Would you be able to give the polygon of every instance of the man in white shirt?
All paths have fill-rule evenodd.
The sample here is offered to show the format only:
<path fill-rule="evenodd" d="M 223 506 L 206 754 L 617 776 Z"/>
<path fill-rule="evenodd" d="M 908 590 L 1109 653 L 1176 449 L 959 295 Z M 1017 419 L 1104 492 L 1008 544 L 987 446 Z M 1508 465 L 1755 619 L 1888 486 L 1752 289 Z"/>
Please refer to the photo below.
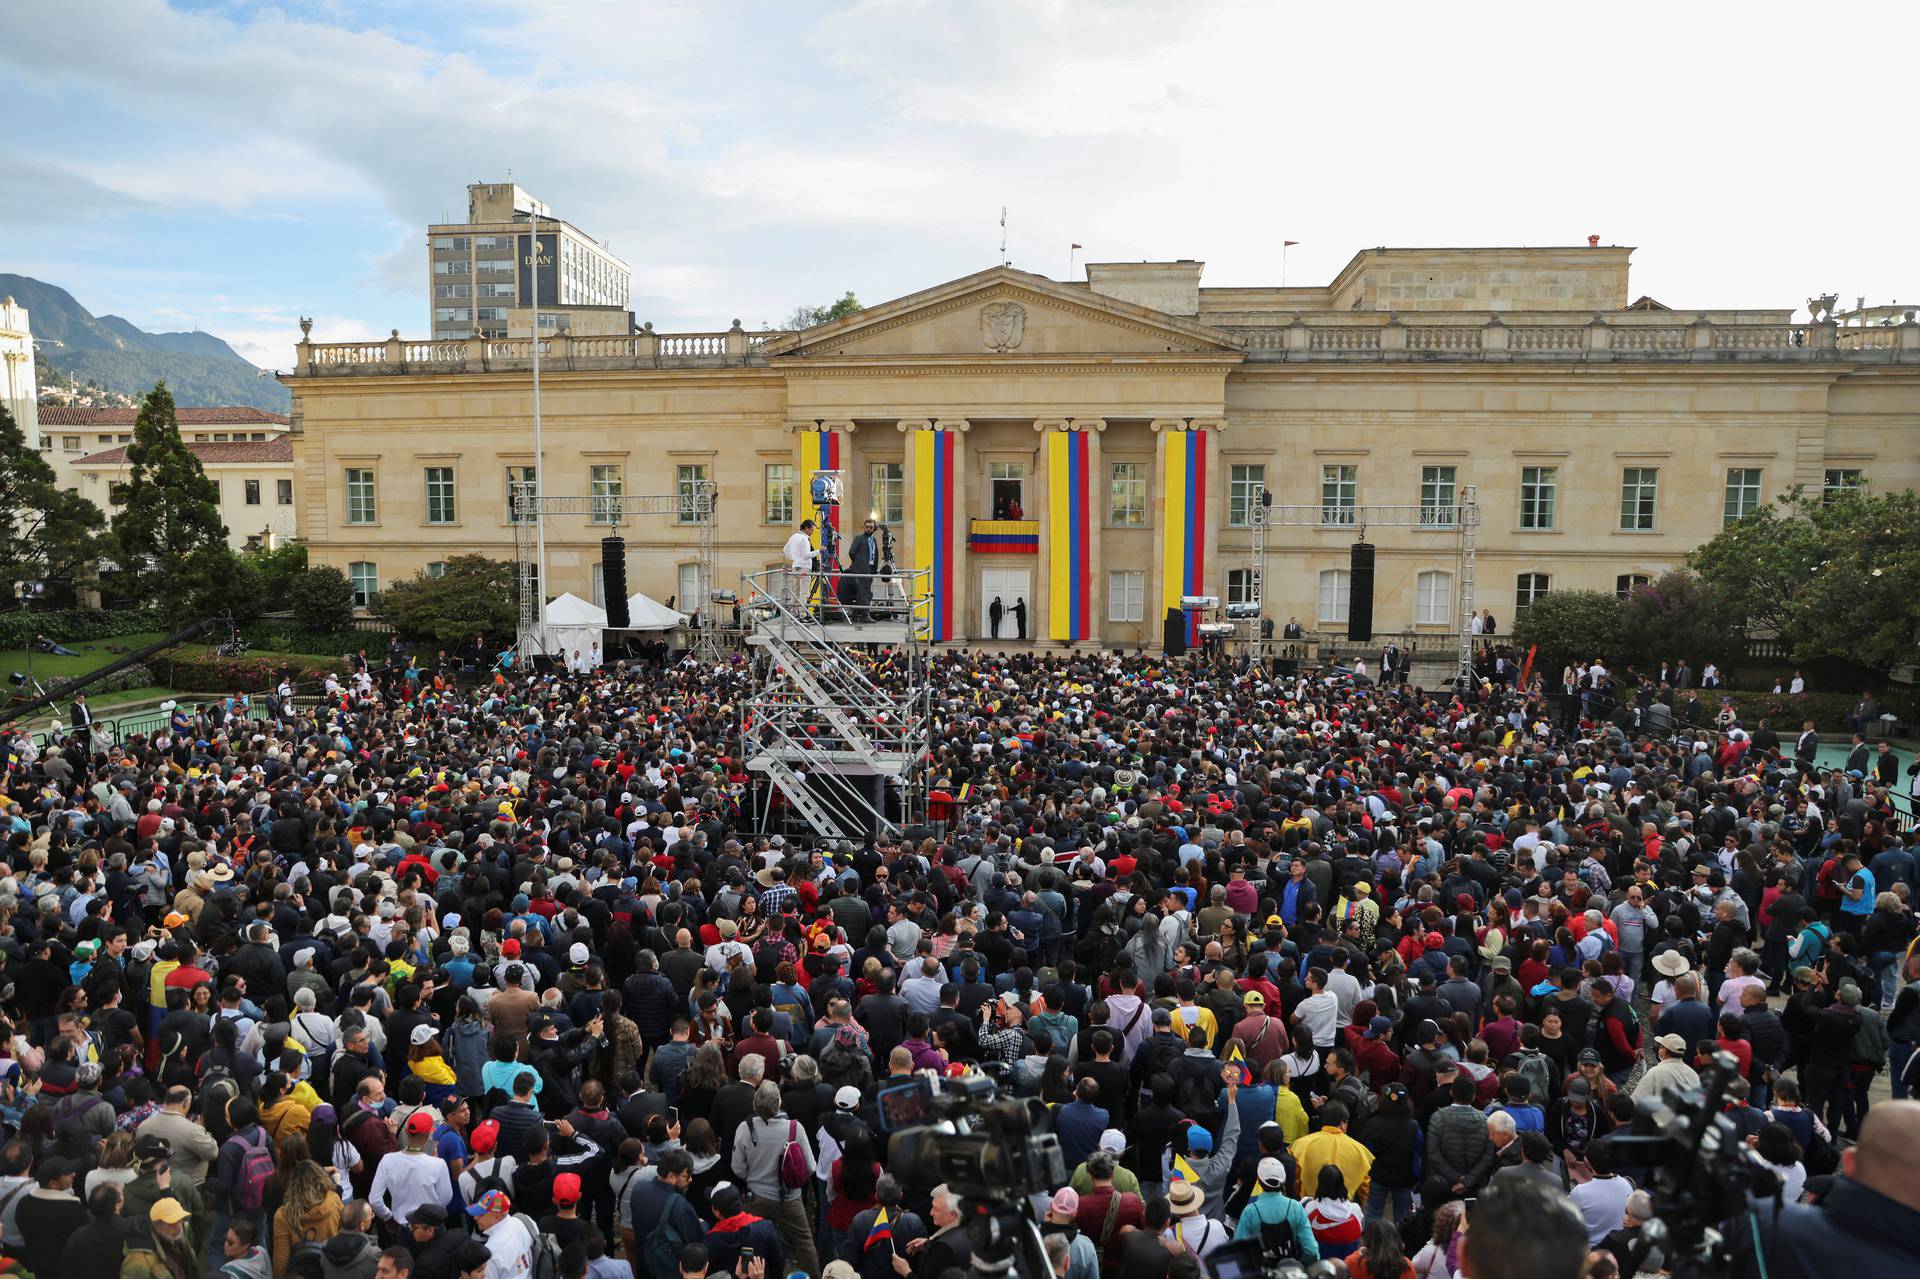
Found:
<path fill-rule="evenodd" d="M 1323 1053 L 1335 1046 L 1339 1007 L 1337 997 L 1327 989 L 1328 973 L 1315 967 L 1307 974 L 1306 985 L 1311 994 L 1296 1007 L 1296 1016 L 1311 1035 L 1316 1048 Z"/>
<path fill-rule="evenodd" d="M 368 1198 L 375 1213 L 384 1223 L 404 1223 L 416 1208 L 424 1204 L 444 1205 L 452 1198 L 452 1187 L 447 1164 L 439 1155 L 425 1150 L 434 1126 L 434 1115 L 418 1109 L 406 1119 L 403 1135 L 403 1147 L 380 1160 Z"/>
<path fill-rule="evenodd" d="M 488 1192 L 466 1210 L 473 1217 L 490 1255 L 486 1270 L 486 1279 L 529 1279 L 532 1273 L 535 1242 L 526 1229 L 512 1214 L 512 1202 L 506 1193 L 496 1190 Z"/>
<path fill-rule="evenodd" d="M 790 536 L 783 548 L 783 555 L 787 563 L 787 603 L 796 609 L 806 600 L 808 582 L 812 572 L 816 554 L 809 536 L 815 528 L 813 520 L 803 520 L 795 534 Z"/>

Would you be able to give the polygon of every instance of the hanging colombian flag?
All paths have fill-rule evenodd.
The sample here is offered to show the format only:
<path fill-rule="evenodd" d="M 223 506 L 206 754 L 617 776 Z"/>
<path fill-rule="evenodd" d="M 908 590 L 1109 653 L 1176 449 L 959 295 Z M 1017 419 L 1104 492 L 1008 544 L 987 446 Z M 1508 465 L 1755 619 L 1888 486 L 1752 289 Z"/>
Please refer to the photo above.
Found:
<path fill-rule="evenodd" d="M 1162 496 L 1163 543 L 1163 609 L 1179 608 L 1181 596 L 1204 594 L 1205 564 L 1207 432 L 1200 430 L 1175 430 L 1161 432 L 1164 467 L 1164 484 Z M 1186 618 L 1189 644 L 1197 644 L 1199 616 L 1190 612 Z"/>
<path fill-rule="evenodd" d="M 917 430 L 911 434 L 914 462 L 913 552 L 915 568 L 929 570 L 930 578 L 927 620 L 930 640 L 939 641 L 954 639 L 954 590 L 956 573 L 954 531 L 958 470 L 958 432 L 943 430 Z"/>
<path fill-rule="evenodd" d="M 1085 431 L 1048 431 L 1046 459 L 1048 471 L 1049 515 L 1047 533 L 1049 580 L 1048 636 L 1054 640 L 1083 641 L 1091 638 L 1091 562 L 1090 437 Z"/>

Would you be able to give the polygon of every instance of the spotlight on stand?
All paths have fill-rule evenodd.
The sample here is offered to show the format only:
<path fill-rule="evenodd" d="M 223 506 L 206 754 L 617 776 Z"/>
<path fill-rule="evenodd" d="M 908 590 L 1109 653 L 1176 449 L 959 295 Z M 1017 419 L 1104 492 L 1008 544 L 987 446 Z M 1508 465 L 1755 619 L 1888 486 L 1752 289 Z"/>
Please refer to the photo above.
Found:
<path fill-rule="evenodd" d="M 1254 602 L 1243 602 L 1239 603 L 1230 603 L 1226 606 L 1225 615 L 1229 620 L 1253 620 L 1260 616 L 1261 608 L 1259 604 Z"/>
<path fill-rule="evenodd" d="M 1207 595 L 1183 595 L 1180 599 L 1179 607 L 1184 610 L 1210 610 L 1218 607 L 1219 603 L 1218 597 Z"/>

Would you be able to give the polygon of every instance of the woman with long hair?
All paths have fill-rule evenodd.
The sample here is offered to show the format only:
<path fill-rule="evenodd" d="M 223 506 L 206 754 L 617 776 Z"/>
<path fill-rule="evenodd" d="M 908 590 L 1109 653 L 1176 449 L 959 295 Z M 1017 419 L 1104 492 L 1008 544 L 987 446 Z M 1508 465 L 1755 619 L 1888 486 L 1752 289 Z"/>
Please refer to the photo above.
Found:
<path fill-rule="evenodd" d="M 717 1135 L 708 1119 L 703 1117 L 683 1121 L 681 1144 L 693 1161 L 693 1179 L 685 1193 L 698 1211 L 704 1214 L 708 1207 L 708 1195 L 723 1177 L 726 1171 L 720 1152 Z"/>
<path fill-rule="evenodd" d="M 688 1063 L 679 1103 L 683 1124 L 690 1118 L 709 1119 L 714 1096 L 730 1081 L 719 1043 L 709 1042 L 696 1049 Z"/>
<path fill-rule="evenodd" d="M 1429 1239 L 1411 1260 L 1415 1279 L 1452 1279 L 1457 1267 L 1465 1205 L 1461 1200 L 1453 1200 L 1439 1206 L 1435 1211 Z"/>
<path fill-rule="evenodd" d="M 100 1148 L 98 1166 L 86 1174 L 82 1199 L 88 1197 L 97 1186 L 110 1183 L 124 1187 L 139 1174 L 134 1162 L 134 1138 L 131 1132 L 117 1130 L 107 1138 Z"/>
<path fill-rule="evenodd" d="M 277 1279 L 285 1279 L 295 1247 L 311 1243 L 323 1244 L 339 1233 L 343 1206 L 340 1194 L 325 1168 L 311 1160 L 297 1160 L 286 1173 L 281 1205 L 273 1215 L 271 1249 L 273 1272 Z"/>
<path fill-rule="evenodd" d="M 1413 1279 L 1413 1268 L 1405 1253 L 1401 1236 L 1397 1227 L 1384 1219 L 1373 1219 L 1363 1229 L 1359 1251 L 1349 1256 L 1347 1262 L 1350 1279 Z"/>

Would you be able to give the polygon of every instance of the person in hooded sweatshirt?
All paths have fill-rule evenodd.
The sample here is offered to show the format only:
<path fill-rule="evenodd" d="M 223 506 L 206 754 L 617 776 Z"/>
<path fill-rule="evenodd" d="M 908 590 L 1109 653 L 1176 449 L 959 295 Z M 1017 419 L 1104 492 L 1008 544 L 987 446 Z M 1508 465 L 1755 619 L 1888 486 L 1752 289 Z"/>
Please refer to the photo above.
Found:
<path fill-rule="evenodd" d="M 346 1204 L 342 1212 L 341 1232 L 326 1242 L 321 1251 L 322 1279 L 372 1279 L 378 1266 L 381 1250 L 373 1235 L 373 1210 L 364 1200 L 356 1200 Z"/>

